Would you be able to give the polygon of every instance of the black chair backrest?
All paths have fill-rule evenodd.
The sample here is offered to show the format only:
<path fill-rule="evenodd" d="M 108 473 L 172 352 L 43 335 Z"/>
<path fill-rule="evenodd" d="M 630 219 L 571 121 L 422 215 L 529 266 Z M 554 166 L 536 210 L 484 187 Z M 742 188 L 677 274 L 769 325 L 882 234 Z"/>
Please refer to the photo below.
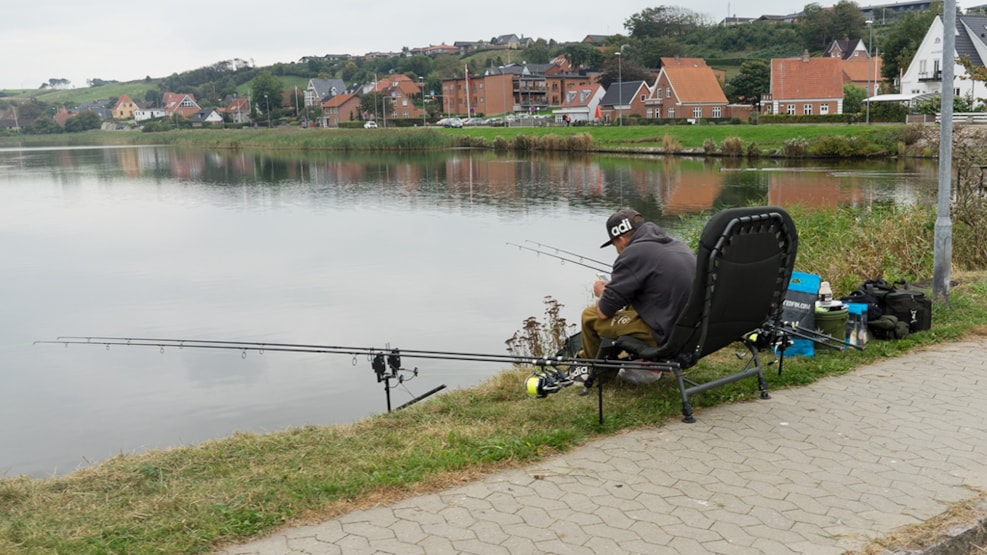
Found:
<path fill-rule="evenodd" d="M 697 271 L 688 303 L 672 330 L 668 341 L 659 348 L 658 356 L 667 360 L 676 360 L 685 368 L 691 366 L 702 357 L 737 341 L 780 314 L 794 266 L 798 240 L 794 222 L 786 211 L 777 207 L 748 207 L 723 210 L 712 217 L 702 232 L 697 250 Z"/>

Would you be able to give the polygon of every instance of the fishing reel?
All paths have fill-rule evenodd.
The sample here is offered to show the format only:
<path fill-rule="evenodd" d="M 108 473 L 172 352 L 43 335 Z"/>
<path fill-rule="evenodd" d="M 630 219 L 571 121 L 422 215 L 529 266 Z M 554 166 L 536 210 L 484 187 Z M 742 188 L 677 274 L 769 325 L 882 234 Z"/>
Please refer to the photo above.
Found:
<path fill-rule="evenodd" d="M 568 387 L 574 384 L 574 380 L 569 377 L 566 373 L 559 369 L 554 367 L 545 367 L 543 366 L 533 372 L 525 381 L 525 387 L 528 394 L 535 397 L 544 398 L 553 393 L 556 393 L 563 388 Z"/>

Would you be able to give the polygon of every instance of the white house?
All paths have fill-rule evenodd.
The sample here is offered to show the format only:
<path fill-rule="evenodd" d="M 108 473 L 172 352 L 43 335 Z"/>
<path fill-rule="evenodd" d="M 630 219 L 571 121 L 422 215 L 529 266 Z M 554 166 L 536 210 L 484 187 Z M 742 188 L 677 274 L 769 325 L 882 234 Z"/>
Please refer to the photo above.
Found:
<path fill-rule="evenodd" d="M 942 84 L 943 37 L 944 24 L 941 14 L 932 23 L 909 66 L 902 76 L 900 90 L 903 95 L 914 96 L 933 93 L 942 94 Z M 980 15 L 958 15 L 956 19 L 955 51 L 953 59 L 967 58 L 977 65 L 984 66 L 987 55 L 987 43 L 984 38 L 987 33 L 987 17 Z M 952 84 L 955 96 L 968 98 L 983 103 L 987 95 L 987 87 L 984 83 L 966 78 L 968 72 L 957 62 L 954 67 L 954 80 Z"/>
<path fill-rule="evenodd" d="M 576 122 L 586 123 L 591 122 L 598 122 L 601 117 L 597 115 L 600 102 L 605 94 L 605 90 L 599 83 L 575 88 L 567 91 L 560 108 L 553 111 L 556 123 L 565 123 L 565 117 L 569 116 L 569 123 Z"/>
<path fill-rule="evenodd" d="M 162 118 L 167 116 L 167 112 L 162 108 L 143 108 L 135 110 L 134 114 L 135 122 L 139 123 L 140 122 L 158 118 Z"/>

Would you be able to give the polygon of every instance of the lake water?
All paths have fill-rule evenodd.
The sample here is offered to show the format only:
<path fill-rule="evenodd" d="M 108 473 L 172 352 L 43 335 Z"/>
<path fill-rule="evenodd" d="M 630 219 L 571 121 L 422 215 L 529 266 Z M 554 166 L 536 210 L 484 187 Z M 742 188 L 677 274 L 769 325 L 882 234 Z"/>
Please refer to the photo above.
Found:
<path fill-rule="evenodd" d="M 0 149 L 0 308 L 0 475 L 58 475 L 121 453 L 191 444 L 241 431 L 266 432 L 296 426 L 349 422 L 386 410 L 384 391 L 364 357 L 317 354 L 240 352 L 33 344 L 62 335 L 109 335 L 277 342 L 505 354 L 505 342 L 529 316 L 543 317 L 546 294 L 565 304 L 563 315 L 572 323 L 590 300 L 593 271 L 506 245 L 533 240 L 612 262 L 614 250 L 601 250 L 606 215 L 626 205 L 673 229 L 680 215 L 730 206 L 752 204 L 866 205 L 881 202 L 916 202 L 935 190 L 936 165 L 922 162 L 787 166 L 770 161 L 751 166 L 719 160 L 618 156 L 517 158 L 467 150 L 410 156 L 217 153 L 159 147 Z M 419 367 L 419 376 L 391 393 L 395 407 L 440 385 L 468 388 L 504 369 L 500 364 L 406 359 L 405 367 Z"/>

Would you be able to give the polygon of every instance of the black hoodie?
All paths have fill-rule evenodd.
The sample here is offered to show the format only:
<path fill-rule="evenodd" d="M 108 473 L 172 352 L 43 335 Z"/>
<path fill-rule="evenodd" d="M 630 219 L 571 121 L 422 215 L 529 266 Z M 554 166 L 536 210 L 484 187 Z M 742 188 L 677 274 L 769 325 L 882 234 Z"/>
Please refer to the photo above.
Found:
<path fill-rule="evenodd" d="M 644 222 L 635 231 L 628 246 L 619 254 L 614 263 L 611 281 L 604 289 L 599 304 L 600 311 L 611 317 L 620 309 L 628 305 L 632 306 L 651 329 L 654 338 L 658 345 L 664 344 L 669 332 L 687 303 L 696 270 L 696 257 L 688 246 L 666 234 L 659 226 L 651 222 Z"/>

